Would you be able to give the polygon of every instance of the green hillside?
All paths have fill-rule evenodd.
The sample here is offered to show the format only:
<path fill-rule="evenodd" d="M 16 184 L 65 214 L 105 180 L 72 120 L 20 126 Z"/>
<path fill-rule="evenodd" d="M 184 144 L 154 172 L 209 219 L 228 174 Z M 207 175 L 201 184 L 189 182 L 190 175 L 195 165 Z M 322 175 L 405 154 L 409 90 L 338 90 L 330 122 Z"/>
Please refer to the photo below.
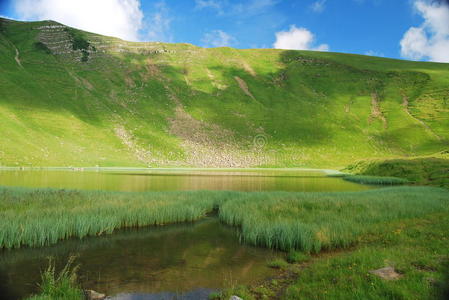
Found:
<path fill-rule="evenodd" d="M 275 166 L 341 167 L 363 158 L 390 158 L 433 154 L 449 149 L 449 64 L 414 62 L 337 53 L 264 49 L 239 50 L 230 48 L 205 49 L 188 44 L 135 43 L 76 30 L 52 21 L 22 22 L 0 19 L 0 166 L 168 166 L 228 167 Z"/>

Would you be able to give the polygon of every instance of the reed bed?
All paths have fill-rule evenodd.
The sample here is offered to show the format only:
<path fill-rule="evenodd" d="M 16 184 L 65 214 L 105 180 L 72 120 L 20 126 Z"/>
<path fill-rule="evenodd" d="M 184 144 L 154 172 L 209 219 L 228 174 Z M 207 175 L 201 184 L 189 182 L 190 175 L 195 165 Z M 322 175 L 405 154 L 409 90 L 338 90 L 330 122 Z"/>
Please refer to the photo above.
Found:
<path fill-rule="evenodd" d="M 346 247 L 356 242 L 362 234 L 384 230 L 386 222 L 416 217 L 435 212 L 449 211 L 449 198 L 445 189 L 426 187 L 392 187 L 387 188 L 358 192 L 306 193 L 276 192 L 237 192 L 215 191 L 173 192 L 108 192 L 44 189 L 0 188 L 0 248 L 16 248 L 24 246 L 44 246 L 72 237 L 82 238 L 89 235 L 98 235 L 110 233 L 120 228 L 196 221 L 219 207 L 220 221 L 240 228 L 242 241 L 250 244 L 289 251 L 295 249 L 307 252 L 317 252 L 323 249 Z"/>
<path fill-rule="evenodd" d="M 388 228 L 387 222 L 418 217 L 429 213 L 449 211 L 449 198 L 445 189 L 420 187 L 393 187 L 359 192 L 315 193 L 289 193 L 285 192 L 269 193 L 250 193 L 225 202 L 220 209 L 220 219 L 224 222 L 241 228 L 241 241 L 254 245 L 285 250 L 297 249 L 306 252 L 318 252 L 323 249 L 330 249 L 347 247 L 355 243 L 363 234 L 381 232 Z"/>
<path fill-rule="evenodd" d="M 89 235 L 95 235 L 108 234 L 119 228 L 152 225 L 162 225 L 170 223 L 189 222 L 197 220 L 216 208 L 228 196 L 227 192 L 220 193 L 204 192 L 159 192 L 139 193 L 88 191 L 45 189 L 8 188 L 0 188 L 0 248 L 16 248 L 24 246 L 38 247 L 56 243 L 60 240 L 72 237 L 82 238 Z"/>
<path fill-rule="evenodd" d="M 401 185 L 409 183 L 407 179 L 395 177 L 372 176 L 359 175 L 352 175 L 348 176 L 343 176 L 343 179 L 348 181 L 362 184 L 379 185 Z"/>

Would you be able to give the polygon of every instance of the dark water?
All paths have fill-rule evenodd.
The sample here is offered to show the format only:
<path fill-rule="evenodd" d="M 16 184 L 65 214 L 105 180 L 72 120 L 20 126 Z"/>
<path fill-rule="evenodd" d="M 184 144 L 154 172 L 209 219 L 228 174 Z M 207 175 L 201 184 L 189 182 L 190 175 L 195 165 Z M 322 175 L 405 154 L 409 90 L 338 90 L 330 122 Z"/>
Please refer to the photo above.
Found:
<path fill-rule="evenodd" d="M 239 244 L 237 230 L 220 223 L 217 218 L 210 217 L 194 224 L 174 225 L 163 227 L 151 227 L 132 230 L 121 230 L 114 234 L 101 237 L 92 237 L 81 240 L 74 239 L 62 242 L 54 246 L 41 248 L 11 250 L 0 252 L 0 299 L 21 299 L 35 292 L 40 278 L 40 273 L 48 264 L 47 256 L 55 257 L 58 268 L 62 267 L 70 255 L 79 255 L 75 262 L 80 265 L 80 282 L 84 289 L 92 289 L 111 296 L 116 299 L 207 299 L 208 294 L 215 290 L 241 284 L 248 284 L 268 277 L 274 272 L 265 265 L 269 259 L 281 255 L 270 250 Z"/>
<path fill-rule="evenodd" d="M 37 170 L 21 171 L 0 171 L 0 186 L 52 187 L 57 188 L 88 189 L 131 191 L 159 191 L 182 190 L 228 190 L 251 191 L 352 191 L 367 189 L 371 187 L 345 181 L 340 178 L 326 177 L 324 172 L 318 171 L 308 171 L 297 169 L 279 169 L 263 170 L 259 169 L 239 170 L 217 170 L 179 169 L 129 170 L 112 169 L 99 171 L 41 171 Z"/>

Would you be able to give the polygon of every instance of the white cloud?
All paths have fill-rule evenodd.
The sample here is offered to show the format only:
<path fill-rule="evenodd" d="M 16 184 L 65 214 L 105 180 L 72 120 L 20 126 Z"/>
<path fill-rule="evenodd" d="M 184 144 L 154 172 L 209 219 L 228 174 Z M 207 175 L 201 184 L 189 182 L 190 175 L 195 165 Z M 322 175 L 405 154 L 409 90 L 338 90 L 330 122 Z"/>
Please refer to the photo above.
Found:
<path fill-rule="evenodd" d="M 370 51 L 367 51 L 366 50 L 365 55 L 372 56 L 381 57 L 385 57 L 385 55 L 383 53 L 372 50 L 368 50 Z"/>
<path fill-rule="evenodd" d="M 204 47 L 222 47 L 231 46 L 237 43 L 236 39 L 232 36 L 221 30 L 214 30 L 205 34 L 201 41 L 204 45 Z"/>
<path fill-rule="evenodd" d="M 304 50 L 328 51 L 329 47 L 326 43 L 315 47 L 314 44 L 315 39 L 314 34 L 305 28 L 298 28 L 294 25 L 292 25 L 289 31 L 281 31 L 276 33 L 276 40 L 272 47 L 279 49 Z"/>
<path fill-rule="evenodd" d="M 277 4 L 280 0 L 251 0 L 246 3 L 234 4 L 231 8 L 231 13 L 234 14 L 241 15 L 252 16 L 264 13 L 266 10 L 272 7 Z"/>
<path fill-rule="evenodd" d="M 404 35 L 400 43 L 402 57 L 414 60 L 420 60 L 424 59 L 439 62 L 449 62 L 449 5 L 432 3 L 426 1 L 418 0 L 414 2 L 414 6 L 418 13 L 423 17 L 424 21 L 419 27 L 411 27 Z"/>
<path fill-rule="evenodd" d="M 268 9 L 279 3 L 280 0 L 252 0 L 242 1 L 239 3 L 231 3 L 227 0 L 195 0 L 195 9 L 199 10 L 204 9 L 211 9 L 216 11 L 219 15 L 232 16 L 249 17 L 265 13 Z"/>
<path fill-rule="evenodd" d="M 222 10 L 223 2 L 218 0 L 195 0 L 195 5 L 196 3 L 195 9 L 199 10 L 207 8 L 214 9 L 218 11 L 220 11 Z"/>
<path fill-rule="evenodd" d="M 152 41 L 169 42 L 173 42 L 173 37 L 170 32 L 170 27 L 172 20 L 170 16 L 169 9 L 165 2 L 162 1 L 155 4 L 155 12 L 151 15 L 149 19 L 146 23 L 146 28 L 149 28 L 146 36 L 146 40 Z"/>
<path fill-rule="evenodd" d="M 20 19 L 27 20 L 44 20 L 49 19 L 57 21 L 64 24 L 84 30 L 134 41 L 139 40 L 139 31 L 143 25 L 142 21 L 144 16 L 140 8 L 140 0 L 34 0 L 17 0 L 15 3 L 15 10 Z"/>
<path fill-rule="evenodd" d="M 320 0 L 313 2 L 310 6 L 310 8 L 313 12 L 320 13 L 324 11 L 326 3 L 327 0 Z"/>

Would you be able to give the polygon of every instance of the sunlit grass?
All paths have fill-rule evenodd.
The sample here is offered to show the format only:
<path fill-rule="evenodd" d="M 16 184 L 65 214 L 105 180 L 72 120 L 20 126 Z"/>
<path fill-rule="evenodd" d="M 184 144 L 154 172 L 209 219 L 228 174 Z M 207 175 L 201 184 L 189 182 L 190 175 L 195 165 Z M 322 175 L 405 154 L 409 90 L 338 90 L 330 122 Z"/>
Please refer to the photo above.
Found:
<path fill-rule="evenodd" d="M 55 264 L 52 259 L 49 260 L 49 264 L 46 270 L 42 272 L 41 278 L 41 282 L 39 285 L 39 294 L 28 298 L 28 300 L 81 300 L 85 299 L 83 291 L 78 287 L 77 274 L 78 266 L 73 265 L 75 257 L 70 257 L 67 263 L 61 271 L 57 272 Z"/>
<path fill-rule="evenodd" d="M 73 237 L 82 238 L 89 235 L 98 235 L 111 233 L 116 229 L 127 227 L 133 227 L 195 221 L 210 212 L 223 200 L 229 196 L 227 192 L 220 193 L 198 192 L 164 192 L 136 193 L 40 189 L 0 188 L 0 248 L 15 248 L 23 246 L 43 246 L 55 243 L 62 239 Z"/>
<path fill-rule="evenodd" d="M 296 249 L 308 252 L 318 252 L 324 249 L 344 248 L 354 244 L 363 234 L 374 233 L 382 230 L 382 226 L 377 225 L 391 221 L 416 217 L 435 212 L 448 211 L 449 198 L 446 189 L 418 187 L 397 187 L 358 192 L 318 193 L 253 193 L 242 195 L 226 202 L 220 207 L 220 219 L 224 222 L 241 228 L 241 238 L 244 242 L 265 247 L 286 250 Z"/>
<path fill-rule="evenodd" d="M 354 244 L 362 234 L 373 232 L 380 230 L 378 225 L 388 221 L 415 217 L 429 213 L 447 211 L 449 202 L 446 190 L 437 188 L 415 187 L 398 187 L 356 192 L 312 193 L 265 192 L 254 193 L 218 191 L 172 192 L 107 192 L 43 189 L 0 188 L 0 248 L 15 248 L 25 246 L 44 246 L 72 237 L 82 238 L 89 235 L 107 234 L 124 227 L 133 227 L 195 221 L 218 208 L 220 221 L 240 228 L 242 241 L 250 244 L 289 251 L 295 249 L 307 252 L 318 252 L 323 249 L 341 248 Z"/>

